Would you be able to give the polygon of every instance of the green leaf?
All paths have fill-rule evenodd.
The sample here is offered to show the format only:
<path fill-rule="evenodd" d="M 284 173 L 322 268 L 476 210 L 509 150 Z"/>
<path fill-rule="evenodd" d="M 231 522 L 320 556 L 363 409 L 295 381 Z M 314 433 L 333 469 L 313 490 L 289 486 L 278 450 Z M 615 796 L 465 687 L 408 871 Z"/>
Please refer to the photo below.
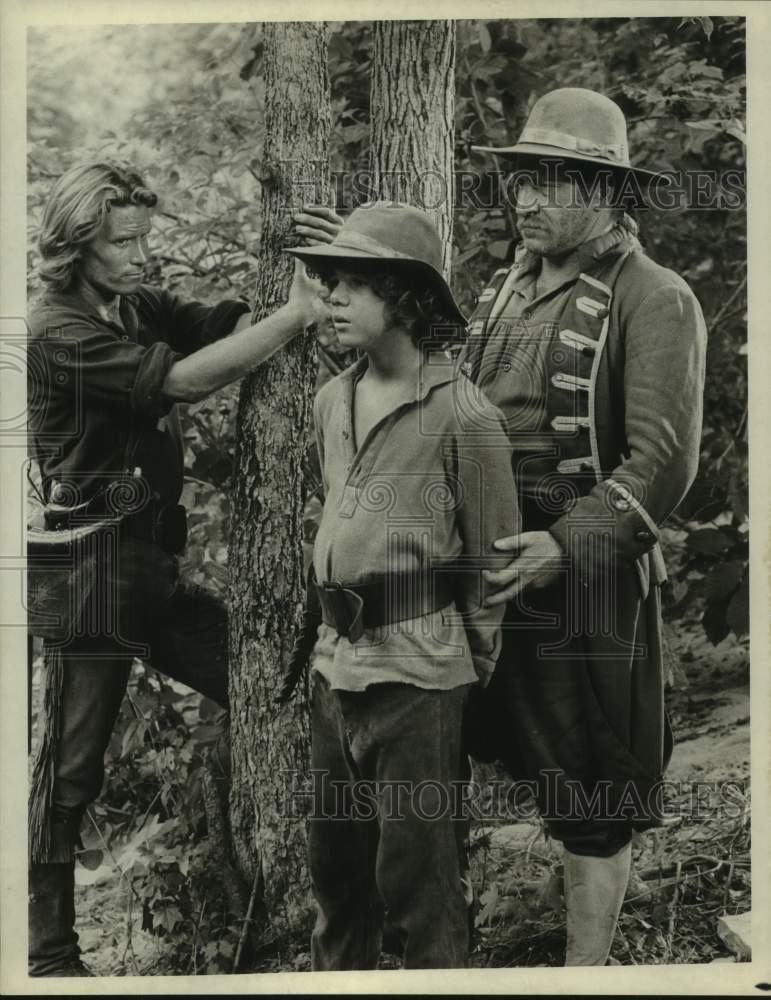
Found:
<path fill-rule="evenodd" d="M 97 868 L 92 870 L 79 865 L 75 866 L 75 884 L 78 886 L 88 886 L 95 885 L 111 881 L 115 882 L 116 874 L 113 864 L 102 864 Z"/>
<path fill-rule="evenodd" d="M 688 537 L 686 544 L 691 551 L 699 553 L 716 555 L 725 551 L 730 548 L 732 543 L 730 538 L 724 533 L 717 529 L 701 529 L 691 533 Z"/>
<path fill-rule="evenodd" d="M 125 872 L 134 866 L 140 859 L 140 853 L 147 845 L 149 841 L 167 832 L 177 824 L 178 820 L 174 818 L 162 822 L 154 814 L 140 831 L 133 835 L 118 854 L 116 859 L 121 870 Z"/>
<path fill-rule="evenodd" d="M 218 716 L 223 710 L 216 702 L 206 697 L 202 697 L 200 702 L 199 711 L 199 718 L 202 720 L 210 720 Z"/>
<path fill-rule="evenodd" d="M 497 908 L 499 896 L 499 889 L 497 883 L 495 883 L 480 896 L 480 903 L 482 907 L 476 919 L 476 925 L 481 926 L 486 924 L 490 924 Z"/>
<path fill-rule="evenodd" d="M 125 757 L 143 745 L 145 736 L 151 724 L 142 719 L 136 719 L 129 723 L 125 731 L 121 745 L 121 756 Z"/>
<path fill-rule="evenodd" d="M 733 119 L 731 123 L 725 128 L 726 133 L 739 141 L 744 145 L 746 145 L 746 135 L 744 129 L 743 124 L 736 119 Z"/>
<path fill-rule="evenodd" d="M 83 851 L 78 852 L 76 856 L 80 864 L 87 869 L 91 871 L 97 870 L 103 862 L 104 854 L 103 850 L 93 849 L 88 849 Z"/>
<path fill-rule="evenodd" d="M 201 744 L 208 744 L 216 742 L 222 734 L 222 730 L 219 726 L 211 725 L 201 725 L 193 729 L 190 735 L 195 742 Z"/>
<path fill-rule="evenodd" d="M 478 39 L 483 52 L 486 53 L 490 51 L 492 44 L 492 38 L 485 22 L 479 22 L 478 27 Z"/>
<path fill-rule="evenodd" d="M 697 131 L 707 131 L 717 135 L 721 131 L 719 122 L 714 120 L 707 120 L 703 121 L 691 121 L 685 122 L 686 126 Z"/>
<path fill-rule="evenodd" d="M 702 626 L 708 638 L 713 645 L 717 645 L 730 633 L 730 627 L 726 620 L 726 603 L 708 605 L 702 617 Z"/>
<path fill-rule="evenodd" d="M 503 260 L 508 258 L 511 241 L 507 239 L 505 240 L 497 240 L 487 245 L 487 252 L 496 259 Z"/>
<path fill-rule="evenodd" d="M 162 908 L 153 910 L 153 923 L 155 927 L 161 926 L 168 932 L 173 931 L 175 926 L 184 919 L 178 907 L 172 904 L 163 906 Z"/>
<path fill-rule="evenodd" d="M 717 566 L 705 581 L 704 590 L 706 600 L 712 603 L 727 600 L 734 592 L 741 582 L 745 572 L 745 565 L 743 561 L 734 560 Z"/>
<path fill-rule="evenodd" d="M 726 612 L 726 622 L 737 637 L 742 637 L 748 634 L 750 626 L 749 615 L 749 573 L 746 573 L 740 585 L 735 592 L 728 605 Z"/>

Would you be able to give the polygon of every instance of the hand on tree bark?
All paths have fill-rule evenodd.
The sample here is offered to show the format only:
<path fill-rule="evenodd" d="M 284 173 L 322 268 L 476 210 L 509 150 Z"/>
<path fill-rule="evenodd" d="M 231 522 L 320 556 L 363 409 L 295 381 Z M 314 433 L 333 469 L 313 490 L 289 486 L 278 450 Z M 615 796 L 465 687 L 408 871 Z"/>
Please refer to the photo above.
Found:
<path fill-rule="evenodd" d="M 321 205 L 303 205 L 303 211 L 293 216 L 293 230 L 298 236 L 303 238 L 305 245 L 313 245 L 328 244 L 333 241 L 343 223 L 342 218 L 331 208 Z"/>
<path fill-rule="evenodd" d="M 319 279 L 310 277 L 305 265 L 295 258 L 294 273 L 288 296 L 288 304 L 297 307 L 303 317 L 303 328 L 306 329 L 314 324 L 325 326 L 329 318 L 330 311 L 326 301 L 329 295 Z"/>

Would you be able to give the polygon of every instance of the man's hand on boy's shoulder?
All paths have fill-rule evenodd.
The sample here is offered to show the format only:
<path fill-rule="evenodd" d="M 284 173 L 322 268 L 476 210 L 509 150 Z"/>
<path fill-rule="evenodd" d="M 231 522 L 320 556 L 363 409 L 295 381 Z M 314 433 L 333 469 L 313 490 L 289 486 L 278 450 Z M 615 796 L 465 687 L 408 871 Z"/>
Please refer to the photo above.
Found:
<path fill-rule="evenodd" d="M 332 208 L 322 205 L 304 205 L 302 211 L 293 216 L 293 230 L 296 235 L 303 238 L 306 245 L 328 244 L 333 241 L 343 223 L 342 219 Z"/>

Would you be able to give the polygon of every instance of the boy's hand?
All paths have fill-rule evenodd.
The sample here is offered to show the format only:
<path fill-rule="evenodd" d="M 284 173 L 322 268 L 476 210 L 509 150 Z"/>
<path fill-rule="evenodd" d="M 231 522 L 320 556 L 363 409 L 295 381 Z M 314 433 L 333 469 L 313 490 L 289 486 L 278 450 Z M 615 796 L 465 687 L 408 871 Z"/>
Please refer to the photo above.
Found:
<path fill-rule="evenodd" d="M 315 245 L 332 243 L 339 230 L 343 221 L 332 208 L 321 205 L 304 205 L 302 211 L 293 216 L 293 230 L 298 236 L 302 237 L 306 245 Z"/>
<path fill-rule="evenodd" d="M 329 309 L 323 297 L 328 298 L 328 294 L 319 279 L 310 277 L 303 262 L 295 257 L 293 278 L 288 295 L 288 304 L 297 307 L 303 316 L 303 328 L 306 329 L 315 323 L 322 325 L 327 321 L 329 314 Z"/>
<path fill-rule="evenodd" d="M 526 587 L 531 586 L 538 588 L 546 586 L 557 579 L 560 568 L 564 565 L 565 555 L 561 547 L 554 537 L 548 531 L 530 531 L 496 540 L 493 544 L 498 551 L 514 551 L 519 554 L 504 569 L 495 571 L 489 570 L 483 571 L 485 580 L 499 589 L 485 600 L 485 606 L 493 606 L 509 601 Z"/>

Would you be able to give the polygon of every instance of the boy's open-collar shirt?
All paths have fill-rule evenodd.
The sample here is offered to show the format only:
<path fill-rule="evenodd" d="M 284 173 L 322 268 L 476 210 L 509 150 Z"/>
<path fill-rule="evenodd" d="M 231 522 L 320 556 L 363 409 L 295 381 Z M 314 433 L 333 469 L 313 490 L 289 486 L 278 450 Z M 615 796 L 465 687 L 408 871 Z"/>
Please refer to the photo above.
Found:
<path fill-rule="evenodd" d="M 460 562 L 470 571 L 459 575 L 457 607 L 467 613 L 465 623 L 457 610 L 437 611 L 416 619 L 369 630 L 355 645 L 322 624 L 313 662 L 335 689 L 362 690 L 373 682 L 404 682 L 427 688 L 447 689 L 490 676 L 499 650 L 502 607 L 483 608 L 481 569 L 504 566 L 509 557 L 494 553 L 492 541 L 519 530 L 519 516 L 510 458 L 510 445 L 501 425 L 500 414 L 441 351 L 425 355 L 417 384 L 357 443 L 355 439 L 353 417 L 354 387 L 369 365 L 366 356 L 323 387 L 315 400 L 314 415 L 326 500 L 313 551 L 317 580 L 356 586 L 393 572 L 416 572 Z"/>

